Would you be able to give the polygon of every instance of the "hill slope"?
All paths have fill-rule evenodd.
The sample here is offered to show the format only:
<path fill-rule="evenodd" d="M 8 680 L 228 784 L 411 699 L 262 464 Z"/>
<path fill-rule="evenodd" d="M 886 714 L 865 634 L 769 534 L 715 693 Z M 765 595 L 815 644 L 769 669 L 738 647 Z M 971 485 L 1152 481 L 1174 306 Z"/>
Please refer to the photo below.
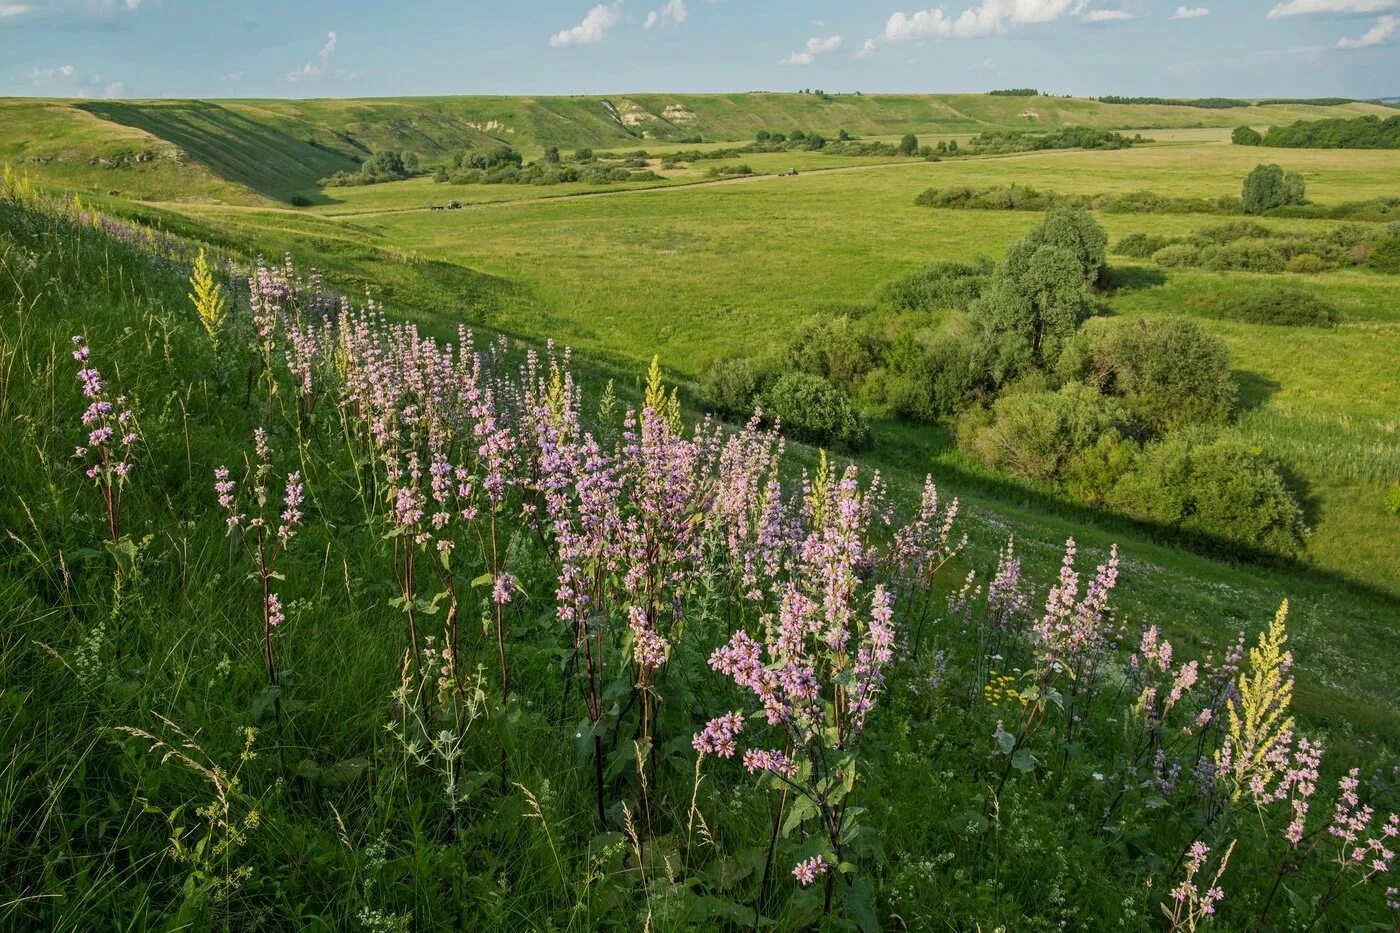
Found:
<path fill-rule="evenodd" d="M 993 129 L 1079 125 L 1123 129 L 1258 125 L 1390 111 L 1378 105 L 1357 103 L 1335 106 L 1284 104 L 1227 109 L 1151 104 L 1113 104 L 1092 100 L 1050 97 L 1019 98 L 974 94 L 857 94 L 830 96 L 785 93 L 645 94 L 605 96 L 535 97 L 472 96 L 335 100 L 120 101 L 0 100 L 0 160 L 26 163 L 41 180 L 69 188 L 152 200 L 215 200 L 244 204 L 316 196 L 315 181 L 385 148 L 409 149 L 431 163 L 465 150 L 507 143 L 531 156 L 550 146 L 615 148 L 696 137 L 718 141 L 746 140 L 762 129 L 789 131 L 799 128 L 832 136 L 842 129 L 862 136 L 906 133 L 964 134 Z"/>

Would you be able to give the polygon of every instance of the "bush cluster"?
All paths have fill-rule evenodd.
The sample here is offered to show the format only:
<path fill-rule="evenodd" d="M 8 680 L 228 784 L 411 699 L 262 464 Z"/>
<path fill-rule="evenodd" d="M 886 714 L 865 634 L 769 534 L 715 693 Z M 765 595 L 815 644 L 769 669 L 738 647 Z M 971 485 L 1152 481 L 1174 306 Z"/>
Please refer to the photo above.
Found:
<path fill-rule="evenodd" d="M 1400 149 L 1400 115 L 1382 120 L 1373 114 L 1349 119 L 1345 118 L 1299 121 L 1289 125 L 1271 127 L 1261 140 L 1263 146 L 1288 148 Z"/>
<path fill-rule="evenodd" d="M 1231 222 L 1201 229 L 1186 237 L 1171 237 L 1142 233 L 1129 234 L 1114 244 L 1114 254 L 1153 261 L 1166 268 L 1199 268 L 1214 271 L 1289 272 L 1310 274 L 1365 265 L 1385 272 L 1391 247 L 1385 247 L 1387 236 L 1383 230 L 1357 224 L 1339 226 L 1331 230 L 1299 232 L 1274 230 L 1252 222 Z"/>
<path fill-rule="evenodd" d="M 1207 297 L 1191 303 L 1213 317 L 1250 323 L 1283 326 L 1306 326 L 1327 327 L 1335 325 L 1341 317 L 1336 306 L 1310 292 L 1295 288 L 1275 287 L 1235 294 Z"/>

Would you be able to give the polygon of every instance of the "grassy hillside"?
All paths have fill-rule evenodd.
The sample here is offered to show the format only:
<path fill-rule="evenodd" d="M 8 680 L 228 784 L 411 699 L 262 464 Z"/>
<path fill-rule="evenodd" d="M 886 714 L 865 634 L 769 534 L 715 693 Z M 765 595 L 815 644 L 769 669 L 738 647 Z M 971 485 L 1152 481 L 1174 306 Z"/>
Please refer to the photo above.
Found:
<path fill-rule="evenodd" d="M 644 527 L 633 515 L 669 515 L 656 547 L 625 551 L 624 562 L 679 552 L 670 544 L 702 528 L 704 574 L 689 574 L 666 633 L 674 640 L 662 676 L 638 687 L 618 571 L 599 562 L 583 640 L 554 601 L 570 561 L 551 522 L 572 500 L 537 524 L 541 467 L 578 463 L 558 489 L 598 480 L 594 458 L 548 457 L 548 424 L 596 422 L 602 443 L 632 448 L 608 420 L 618 407 L 597 404 L 603 375 L 591 355 L 576 357 L 568 380 L 491 359 L 486 405 L 497 403 L 510 456 L 505 505 L 475 507 L 498 467 L 464 419 L 442 455 L 461 465 L 455 511 L 411 547 L 396 445 L 375 445 L 399 401 L 421 398 L 385 434 L 403 439 L 416 472 L 421 433 L 410 429 L 458 396 L 389 383 L 388 392 L 349 394 L 399 371 L 428 381 L 474 373 L 475 367 L 409 362 L 437 349 L 397 333 L 364 347 L 355 318 L 324 331 L 273 275 L 256 305 L 274 310 L 263 338 L 237 289 L 212 343 L 186 298 L 187 252 L 153 252 L 141 233 L 0 201 L 0 727 L 9 750 L 0 785 L 0 925 L 7 929 L 87 929 L 95 916 L 123 929 L 814 929 L 828 910 L 863 929 L 1152 929 L 1193 841 L 1233 853 L 1216 922 L 1224 929 L 1384 929 L 1386 885 L 1330 882 L 1343 858 L 1325 831 L 1332 789 L 1349 766 L 1359 768 L 1376 826 L 1396 807 L 1390 779 L 1397 734 L 1394 604 L 1315 576 L 1224 565 L 1084 524 L 1087 516 L 1036 511 L 1033 496 L 994 512 L 966 499 L 956 532 L 974 543 L 938 573 L 902 581 L 895 622 L 914 647 L 880 664 L 889 677 L 847 740 L 808 739 L 756 711 L 745 720 L 741 748 L 793 749 L 803 768 L 791 785 L 748 774 L 721 750 L 699 758 L 692 737 L 708 718 L 756 707 L 707 665 L 736 629 L 762 633 L 771 601 L 731 596 L 747 537 L 728 547 L 703 498 L 648 513 L 632 504 L 677 501 L 679 481 L 621 487 L 616 528 Z M 1299 872 L 1280 857 L 1288 803 L 1226 805 L 1237 779 L 1209 768 L 1221 743 L 1229 670 L 1209 666 L 1242 627 L 1252 643 L 1285 594 L 1299 735 L 1327 743 L 1309 828 L 1325 847 Z M 417 304 L 459 289 L 402 251 L 376 246 L 371 231 L 283 211 L 234 211 L 188 231 L 237 244 L 227 225 L 270 230 L 243 247 L 299 241 L 335 282 L 373 264 L 395 292 L 420 278 Z M 1097 645 L 1075 682 L 1055 674 L 1033 634 L 1067 534 L 1078 538 L 1078 567 L 1106 561 L 1110 533 L 1123 544 L 1119 579 L 1067 596 Z M 885 553 L 885 534 L 871 521 L 870 553 L 832 530 L 862 511 L 833 473 L 793 506 L 791 554 Z M 93 439 L 92 393 L 129 405 L 133 466 L 113 514 L 85 466 L 116 445 L 115 435 Z M 899 429 L 879 465 L 902 522 L 913 506 L 926 468 L 920 431 Z M 994 550 L 1015 532 L 1018 570 L 997 579 L 1017 597 L 996 617 L 973 595 L 967 616 L 944 597 L 995 565 Z M 813 613 L 860 594 L 861 609 L 884 560 L 830 578 L 792 570 L 793 593 L 814 593 Z M 237 529 L 279 526 L 275 574 L 239 549 Z M 667 433 L 650 476 L 689 476 L 691 459 Z M 825 903 L 792 869 L 817 853 L 833 865 Z M 826 722 L 845 708 L 826 699 L 850 676 L 815 667 Z M 1122 658 L 1158 622 L 1177 650 Z M 811 470 L 814 453 L 796 444 L 779 476 L 797 496 L 797 467 Z M 457 341 L 451 304 L 438 305 L 425 334 Z M 843 816 L 826 831 L 811 800 L 836 796 Z M 612 374 L 625 401 L 636 402 L 638 364 Z M 229 464 L 234 487 L 213 486 L 217 464 Z M 518 413 L 545 412 L 537 439 Z M 593 643 L 610 679 L 593 679 Z"/>
<path fill-rule="evenodd" d="M 439 97 L 351 100 L 126 101 L 108 102 L 0 100 L 0 160 L 29 163 L 44 181 L 92 193 L 115 191 L 132 198 L 167 200 L 212 199 L 241 204 L 299 196 L 319 201 L 315 181 L 380 149 L 401 148 L 417 152 L 430 163 L 464 150 L 507 143 L 532 156 L 549 146 L 616 148 L 697 136 L 718 141 L 748 140 L 760 129 L 788 131 L 799 128 L 833 136 L 841 129 L 862 136 L 905 133 L 964 134 L 994 129 L 1080 125 L 1110 128 L 1227 127 L 1392 111 L 1378 105 L 1359 103 L 1328 107 L 1299 104 L 1276 104 L 1224 110 L 1164 105 L 1122 105 L 1072 98 L 1013 98 L 976 94 L 818 96 L 786 93 L 746 93 L 545 97 Z"/>

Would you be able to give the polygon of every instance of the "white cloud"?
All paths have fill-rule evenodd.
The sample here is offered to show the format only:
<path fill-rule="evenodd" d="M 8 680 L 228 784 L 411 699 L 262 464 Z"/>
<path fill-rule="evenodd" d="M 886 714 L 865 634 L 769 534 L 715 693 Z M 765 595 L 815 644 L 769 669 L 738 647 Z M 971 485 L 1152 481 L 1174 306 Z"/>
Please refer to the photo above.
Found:
<path fill-rule="evenodd" d="M 689 15 L 684 0 L 669 0 L 666 4 L 658 10 L 649 12 L 644 22 L 644 28 L 648 30 L 659 24 L 672 23 L 676 25 L 683 24 Z"/>
<path fill-rule="evenodd" d="M 1169 18 L 1173 20 L 1183 20 L 1204 17 L 1209 15 L 1209 9 L 1205 7 L 1193 7 L 1179 6 L 1174 14 Z"/>
<path fill-rule="evenodd" d="M 621 17 L 622 0 L 615 0 L 611 5 L 599 4 L 590 9 L 578 25 L 554 34 L 549 38 L 549 45 L 555 47 L 564 47 L 574 45 L 595 44 L 602 41 L 607 31 L 619 22 Z"/>
<path fill-rule="evenodd" d="M 1398 0 L 1288 0 L 1272 7 L 1268 14 L 1269 20 L 1290 16 L 1318 14 L 1363 13 L 1379 12 L 1394 7 Z"/>
<path fill-rule="evenodd" d="M 0 3 L 0 19 L 23 16 L 31 13 L 36 16 L 83 15 L 100 16 L 116 12 L 137 10 L 144 0 L 35 0 L 29 3 L 11 2 Z"/>
<path fill-rule="evenodd" d="M 1385 43 L 1400 30 L 1400 17 L 1392 15 L 1385 15 L 1380 17 L 1375 25 L 1361 36 L 1353 39 L 1344 37 L 1337 42 L 1337 49 L 1354 49 L 1367 48 Z"/>
<path fill-rule="evenodd" d="M 336 48 L 338 40 L 336 32 L 332 30 L 327 32 L 327 40 L 317 54 L 317 58 L 315 63 L 308 61 L 302 67 L 287 74 L 286 79 L 293 82 L 307 78 L 326 74 L 329 68 L 330 59 Z"/>
<path fill-rule="evenodd" d="M 51 68 L 31 67 L 26 75 L 35 87 L 55 92 L 57 96 L 88 98 L 99 96 L 112 98 L 123 96 L 125 89 L 124 83 L 120 81 L 110 81 L 95 73 L 89 74 L 71 64 L 64 64 Z"/>
<path fill-rule="evenodd" d="M 1119 9 L 1097 9 L 1087 11 L 1081 15 L 1085 20 L 1091 22 L 1114 22 L 1135 19 L 1134 15 L 1127 11 Z"/>
<path fill-rule="evenodd" d="M 245 75 L 245 70 L 234 70 L 220 76 L 220 81 L 228 81 L 232 82 L 241 81 Z"/>
<path fill-rule="evenodd" d="M 1079 15 L 1084 13 L 1088 0 L 979 0 L 978 4 L 952 16 L 941 7 L 915 11 L 910 14 L 897 11 L 890 16 L 881 35 L 864 43 L 857 57 L 869 57 L 880 44 L 931 39 L 962 39 L 983 37 L 1004 32 L 1015 26 L 1047 23 L 1068 15 Z M 1124 18 L 1110 15 L 1109 19 Z"/>
<path fill-rule="evenodd" d="M 827 37 L 810 37 L 801 51 L 794 51 L 781 63 L 796 65 L 810 65 L 819 56 L 839 49 L 843 43 L 843 38 L 838 35 Z"/>

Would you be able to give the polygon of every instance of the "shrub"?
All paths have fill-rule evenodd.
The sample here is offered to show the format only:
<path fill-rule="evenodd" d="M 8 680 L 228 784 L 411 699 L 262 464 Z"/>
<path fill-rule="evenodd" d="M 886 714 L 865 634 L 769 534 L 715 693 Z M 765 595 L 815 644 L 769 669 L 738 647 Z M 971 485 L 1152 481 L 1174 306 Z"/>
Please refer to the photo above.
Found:
<path fill-rule="evenodd" d="M 1072 461 L 1106 435 L 1121 436 L 1129 426 L 1129 416 L 1118 402 L 1101 394 L 1096 387 L 1079 383 L 1071 383 L 1056 392 L 1037 392 L 1003 395 L 987 410 L 975 410 L 963 418 L 958 430 L 959 444 L 988 466 L 1033 479 L 1051 480 L 1058 479 Z"/>
<path fill-rule="evenodd" d="M 800 325 L 784 350 L 782 357 L 782 368 L 820 376 L 837 386 L 849 389 L 876 366 L 880 358 L 880 348 L 872 338 L 860 332 L 849 317 L 814 317 Z"/>
<path fill-rule="evenodd" d="M 918 151 L 919 145 L 917 137 L 911 133 L 907 133 L 902 136 L 897 148 L 899 154 L 907 156 L 912 156 Z"/>
<path fill-rule="evenodd" d="M 992 265 L 988 260 L 969 262 L 944 261 L 931 264 L 886 282 L 876 292 L 875 299 L 877 303 L 902 311 L 930 311 L 948 308 L 965 309 L 980 296 L 991 275 Z"/>
<path fill-rule="evenodd" d="M 1152 255 L 1153 262 L 1164 267 L 1172 268 L 1196 266 L 1200 261 L 1200 249 L 1184 242 L 1167 246 L 1159 250 Z"/>
<path fill-rule="evenodd" d="M 1057 369 L 1062 379 L 1095 383 L 1102 392 L 1121 398 L 1128 411 L 1152 433 L 1165 433 L 1193 424 L 1224 424 L 1229 420 L 1237 398 L 1237 388 L 1231 375 L 1228 349 L 1223 341 L 1206 333 L 1194 321 L 1176 316 L 1115 323 L 1080 334 L 1062 356 Z"/>
<path fill-rule="evenodd" d="M 754 413 L 759 397 L 771 379 L 770 372 L 748 357 L 717 361 L 709 368 L 702 386 L 702 397 L 717 413 L 745 419 Z"/>
<path fill-rule="evenodd" d="M 306 196 L 297 194 L 290 197 L 288 202 L 291 206 L 298 207 L 302 207 L 311 206 L 312 200 Z"/>
<path fill-rule="evenodd" d="M 1171 240 L 1166 237 L 1142 233 L 1133 233 L 1119 240 L 1112 250 L 1116 254 L 1133 258 L 1146 259 L 1151 258 L 1155 253 L 1172 244 Z"/>
<path fill-rule="evenodd" d="M 1268 228 L 1254 221 L 1238 220 L 1205 227 L 1195 232 L 1191 238 L 1204 244 L 1226 244 L 1245 239 L 1269 239 L 1274 233 Z"/>
<path fill-rule="evenodd" d="M 1325 261 L 1314 253 L 1299 253 L 1290 258 L 1287 262 L 1285 268 L 1290 273 L 1313 274 L 1325 271 L 1328 267 Z"/>
<path fill-rule="evenodd" d="M 1248 174 L 1243 187 L 1242 198 L 1243 207 L 1246 213 L 1255 214 L 1286 205 L 1303 203 L 1305 199 L 1304 183 L 1300 175 L 1286 172 L 1276 164 L 1260 164 Z"/>
<path fill-rule="evenodd" d="M 1238 240 L 1227 244 L 1207 246 L 1200 251 L 1198 265 L 1206 269 L 1216 271 L 1245 271 L 1265 273 L 1279 273 L 1284 271 L 1286 263 L 1282 252 L 1275 242 L 1255 240 Z"/>
<path fill-rule="evenodd" d="M 1122 478 L 1109 496 L 1109 506 L 1134 517 L 1173 528 L 1203 543 L 1228 542 L 1283 555 L 1295 555 L 1301 551 L 1305 533 L 1302 512 L 1283 480 L 1275 464 L 1234 438 L 1183 432 L 1146 446 L 1137 460 L 1136 467 Z"/>
<path fill-rule="evenodd" d="M 1263 138 L 1262 134 L 1250 127 L 1246 126 L 1238 126 L 1232 133 L 1231 139 L 1234 144 L 1248 146 L 1257 146 L 1262 142 Z"/>
<path fill-rule="evenodd" d="M 1251 323 L 1282 326 L 1332 326 L 1340 320 L 1340 313 L 1335 306 L 1307 291 L 1295 288 L 1275 287 L 1225 297 L 1214 304 L 1210 312 L 1217 317 Z"/>
<path fill-rule="evenodd" d="M 1119 436 L 1116 431 L 1109 431 L 1099 437 L 1093 446 L 1084 449 L 1071 459 L 1065 469 L 1062 480 L 1064 488 L 1075 500 L 1097 508 L 1104 507 L 1117 484 L 1135 467 L 1140 448 L 1136 441 Z"/>
<path fill-rule="evenodd" d="M 896 339 L 886 351 L 884 368 L 873 373 L 863 386 L 864 397 L 893 415 L 922 423 L 934 423 L 960 414 L 979 399 L 991 396 L 1025 366 L 1027 362 L 1017 340 L 995 340 L 983 333 L 953 333 L 944 331 L 923 346 L 907 333 Z"/>
<path fill-rule="evenodd" d="M 1369 267 L 1378 272 L 1389 274 L 1400 274 L 1400 236 L 1393 233 L 1376 242 L 1367 262 Z M 1392 223 L 1391 227 L 1397 226 Z"/>
<path fill-rule="evenodd" d="M 834 445 L 860 451 L 868 447 L 870 440 L 868 427 L 849 396 L 821 377 L 799 372 L 789 372 L 779 377 L 762 395 L 763 407 L 768 414 L 781 422 L 784 434 L 818 445 Z"/>

